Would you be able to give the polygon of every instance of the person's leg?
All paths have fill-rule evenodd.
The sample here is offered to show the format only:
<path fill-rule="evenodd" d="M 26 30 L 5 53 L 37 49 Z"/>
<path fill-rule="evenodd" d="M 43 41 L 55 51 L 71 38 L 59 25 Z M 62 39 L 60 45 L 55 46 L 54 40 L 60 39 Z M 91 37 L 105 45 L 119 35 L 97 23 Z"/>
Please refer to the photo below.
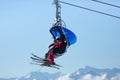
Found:
<path fill-rule="evenodd" d="M 48 63 L 50 63 L 54 64 L 54 54 L 52 48 L 50 51 L 49 50 L 47 54 L 46 52 L 45 58 Z"/>
<path fill-rule="evenodd" d="M 45 59 L 47 59 L 48 55 L 48 53 L 45 54 Z"/>
<path fill-rule="evenodd" d="M 53 49 L 49 49 L 49 50 L 45 55 L 45 59 L 47 59 L 49 54 L 52 50 Z"/>

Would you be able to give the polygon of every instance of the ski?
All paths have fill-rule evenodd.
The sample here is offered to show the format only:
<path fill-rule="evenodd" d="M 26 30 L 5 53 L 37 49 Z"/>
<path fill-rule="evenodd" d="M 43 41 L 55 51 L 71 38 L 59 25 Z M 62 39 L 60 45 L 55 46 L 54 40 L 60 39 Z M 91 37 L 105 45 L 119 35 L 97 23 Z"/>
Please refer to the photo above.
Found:
<path fill-rule="evenodd" d="M 35 58 L 42 59 L 44 58 L 41 58 L 36 55 L 32 53 L 32 54 Z"/>
<path fill-rule="evenodd" d="M 41 66 L 44 66 L 53 68 L 60 69 L 60 68 L 53 64 L 46 63 L 42 63 L 44 64 L 41 64 Z"/>
<path fill-rule="evenodd" d="M 57 69 L 61 69 L 55 65 L 50 64 L 42 63 L 31 62 L 31 64 L 42 66 L 53 68 Z"/>
<path fill-rule="evenodd" d="M 34 54 L 32 54 L 32 57 L 30 57 L 32 60 L 31 64 L 35 64 L 36 65 L 49 67 L 59 69 L 61 68 L 58 68 L 63 66 L 56 64 L 52 64 L 48 62 L 46 62 L 47 60 L 38 56 Z"/>
<path fill-rule="evenodd" d="M 31 57 L 32 60 L 44 61 L 46 60 L 43 59 L 38 59 L 34 57 Z"/>
<path fill-rule="evenodd" d="M 30 58 L 33 60 L 41 60 L 33 57 Z"/>
<path fill-rule="evenodd" d="M 55 64 L 55 66 L 62 67 L 61 65 Z"/>

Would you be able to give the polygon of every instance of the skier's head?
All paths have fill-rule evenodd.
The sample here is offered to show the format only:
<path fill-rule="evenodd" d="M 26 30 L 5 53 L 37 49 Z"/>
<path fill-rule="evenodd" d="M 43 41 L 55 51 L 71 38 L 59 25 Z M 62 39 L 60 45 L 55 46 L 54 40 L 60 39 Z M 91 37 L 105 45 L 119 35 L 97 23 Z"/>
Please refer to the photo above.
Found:
<path fill-rule="evenodd" d="M 57 35 L 56 40 L 60 40 L 60 37 L 58 36 Z"/>

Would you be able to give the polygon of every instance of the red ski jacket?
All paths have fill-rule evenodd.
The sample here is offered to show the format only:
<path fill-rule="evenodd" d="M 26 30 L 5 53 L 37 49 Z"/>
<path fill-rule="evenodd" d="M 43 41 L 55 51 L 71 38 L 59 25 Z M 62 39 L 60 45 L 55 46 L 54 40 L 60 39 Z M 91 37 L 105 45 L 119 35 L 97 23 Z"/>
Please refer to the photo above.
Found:
<path fill-rule="evenodd" d="M 58 48 L 61 47 L 63 42 L 61 41 L 63 40 L 56 40 L 53 44 L 49 45 L 49 48 L 52 47 Z"/>

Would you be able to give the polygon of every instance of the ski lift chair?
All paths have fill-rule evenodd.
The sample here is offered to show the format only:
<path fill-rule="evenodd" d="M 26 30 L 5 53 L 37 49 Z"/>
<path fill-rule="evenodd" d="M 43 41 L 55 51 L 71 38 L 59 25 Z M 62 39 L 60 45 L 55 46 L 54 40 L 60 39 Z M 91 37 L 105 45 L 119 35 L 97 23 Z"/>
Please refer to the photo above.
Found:
<path fill-rule="evenodd" d="M 63 45 L 56 51 L 58 52 L 55 52 L 55 57 L 57 57 L 63 55 L 63 53 L 65 53 L 68 47 L 76 42 L 77 39 L 75 34 L 73 32 L 66 28 L 59 26 L 55 26 L 50 29 L 50 33 L 51 33 L 55 41 L 57 36 L 58 37 L 63 41 Z"/>

